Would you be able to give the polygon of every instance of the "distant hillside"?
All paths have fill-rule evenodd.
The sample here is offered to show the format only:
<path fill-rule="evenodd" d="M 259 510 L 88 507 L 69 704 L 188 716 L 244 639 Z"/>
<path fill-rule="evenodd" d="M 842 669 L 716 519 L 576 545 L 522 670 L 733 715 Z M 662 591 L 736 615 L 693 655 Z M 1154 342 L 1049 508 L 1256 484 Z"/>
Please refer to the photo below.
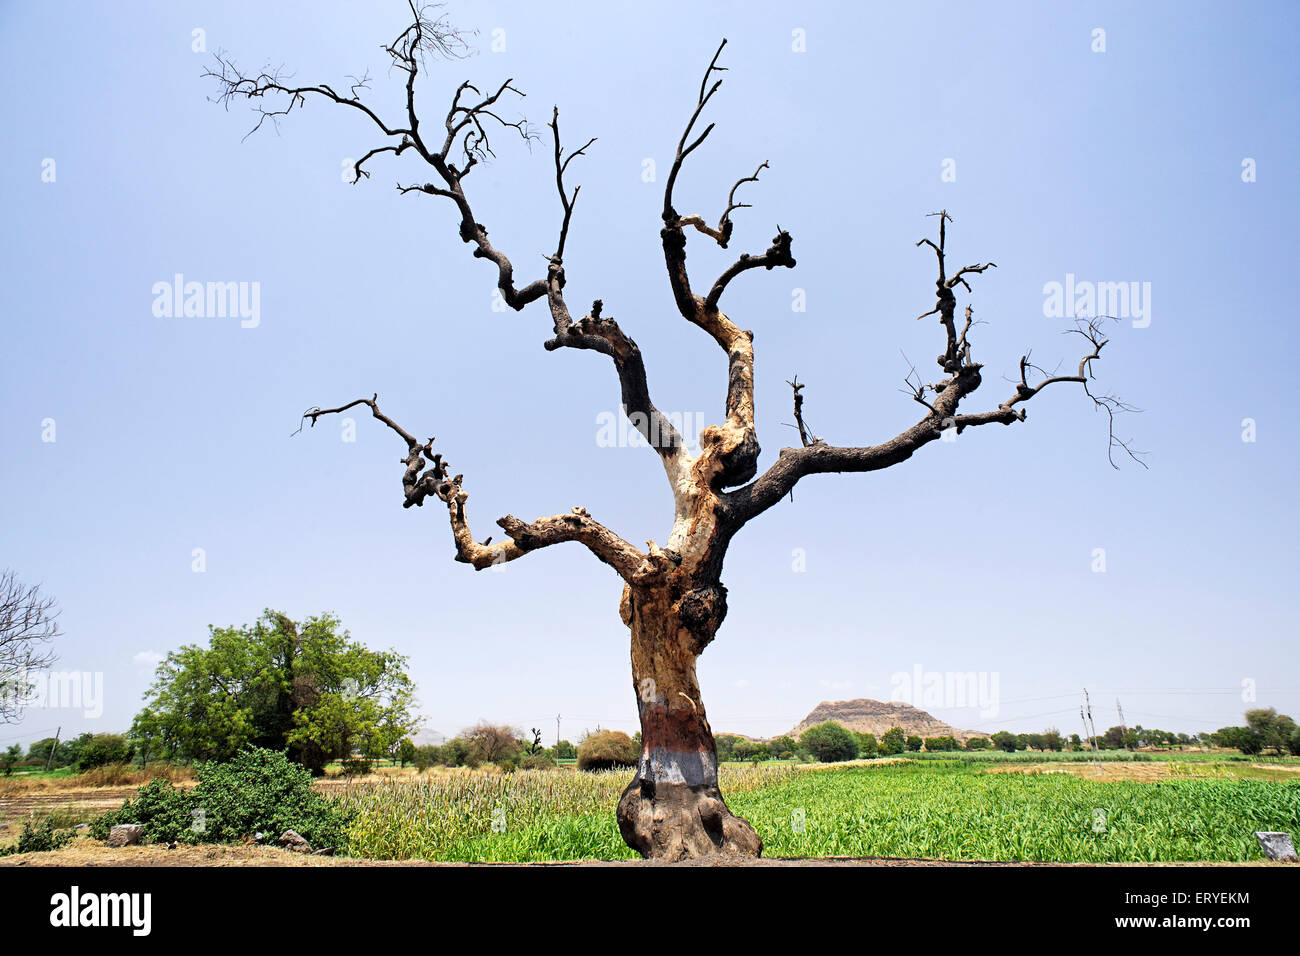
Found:
<path fill-rule="evenodd" d="M 805 730 L 815 725 L 829 721 L 834 721 L 857 733 L 872 733 L 878 738 L 893 727 L 901 727 L 906 734 L 915 734 L 923 738 L 950 735 L 962 744 L 974 737 L 988 737 L 987 732 L 957 729 L 939 720 L 923 710 L 901 702 L 883 702 L 871 699 L 856 699 L 845 701 L 822 701 L 786 735 L 797 739 Z"/>

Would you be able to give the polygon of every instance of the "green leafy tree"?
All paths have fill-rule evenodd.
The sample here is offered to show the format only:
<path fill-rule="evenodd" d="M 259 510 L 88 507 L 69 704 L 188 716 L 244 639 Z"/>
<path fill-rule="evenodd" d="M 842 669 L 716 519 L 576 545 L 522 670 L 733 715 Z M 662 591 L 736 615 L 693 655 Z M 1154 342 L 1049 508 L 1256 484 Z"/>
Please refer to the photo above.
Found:
<path fill-rule="evenodd" d="M 879 755 L 879 744 L 874 734 L 870 733 L 855 733 L 859 749 L 859 755 L 865 758 L 873 758 Z"/>
<path fill-rule="evenodd" d="M 799 744 L 820 762 L 837 762 L 854 759 L 858 756 L 858 744 L 855 735 L 837 722 L 830 721 L 809 728 L 800 736 Z"/>
<path fill-rule="evenodd" d="M 78 741 L 77 757 L 75 766 L 79 772 L 111 764 L 128 762 L 133 755 L 133 749 L 122 734 L 90 734 L 82 734 Z"/>
<path fill-rule="evenodd" d="M 768 759 L 771 755 L 767 744 L 742 738 L 733 746 L 733 759 L 747 761 Z"/>
<path fill-rule="evenodd" d="M 901 728 L 894 727 L 881 736 L 879 746 L 880 755 L 891 756 L 904 752 L 906 743 L 904 733 Z"/>
<path fill-rule="evenodd" d="M 974 737 L 966 742 L 965 747 L 967 751 L 981 751 L 990 749 L 993 745 L 991 741 L 987 738 L 981 737 Z"/>
<path fill-rule="evenodd" d="M 1124 740 L 1125 728 L 1118 726 L 1112 726 L 1103 734 L 1099 740 L 1100 749 L 1116 750 L 1124 748 Z"/>
<path fill-rule="evenodd" d="M 1016 751 L 1018 747 L 1018 740 L 1017 736 L 1007 731 L 1000 731 L 992 735 L 991 740 L 993 746 L 1002 751 L 1010 753 Z"/>
<path fill-rule="evenodd" d="M 577 749 L 575 745 L 567 740 L 559 740 L 554 748 L 554 754 L 556 758 L 563 759 L 574 759 L 577 755 Z"/>
<path fill-rule="evenodd" d="M 348 758 L 355 752 L 371 757 L 387 756 L 399 741 L 417 728 L 411 712 L 415 689 L 405 671 L 406 658 L 391 651 L 373 651 L 354 641 L 333 615 L 314 616 L 299 624 L 280 613 L 268 610 L 253 626 L 210 628 L 208 646 L 187 645 L 171 653 L 159 666 L 145 702 L 132 727 L 131 738 L 150 755 L 197 760 L 228 760 L 248 745 L 288 752 L 289 758 L 319 775 L 330 760 Z"/>
<path fill-rule="evenodd" d="M 1251 755 L 1259 754 L 1264 746 L 1264 741 L 1260 734 L 1253 728 L 1249 727 L 1228 727 L 1222 728 L 1213 735 L 1214 741 L 1220 746 L 1238 749 L 1244 754 Z"/>
<path fill-rule="evenodd" d="M 33 743 L 28 747 L 27 762 L 44 768 L 48 764 L 52 767 L 60 767 L 66 765 L 59 759 L 60 755 L 57 738 L 47 737 Z M 51 751 L 53 751 L 53 759 L 51 760 Z"/>
<path fill-rule="evenodd" d="M 398 745 L 398 759 L 401 767 L 405 767 L 407 763 L 415 763 L 418 753 L 418 749 L 414 743 L 410 738 L 403 738 Z"/>
<path fill-rule="evenodd" d="M 1263 749 L 1272 749 L 1280 754 L 1291 750 L 1291 739 L 1296 734 L 1297 726 L 1294 720 L 1288 715 L 1279 715 L 1273 707 L 1248 710 L 1245 714 L 1247 725 L 1259 738 Z"/>
<path fill-rule="evenodd" d="M 20 745 L 15 744 L 8 747 L 3 754 L 0 754 L 0 766 L 5 776 L 11 776 L 14 767 L 23 757 L 22 749 Z"/>
<path fill-rule="evenodd" d="M 455 737 L 448 740 L 439 748 L 440 756 L 439 762 L 445 766 L 454 767 L 466 765 L 469 758 L 469 746 L 463 737 Z"/>
<path fill-rule="evenodd" d="M 910 752 L 919 752 L 923 745 L 923 739 L 918 735 L 913 734 L 906 737 L 905 742 L 906 750 Z"/>
<path fill-rule="evenodd" d="M 791 754 L 798 749 L 798 742 L 789 736 L 780 736 L 769 741 L 768 746 L 771 756 L 778 759 L 784 759 L 783 754 Z"/>
<path fill-rule="evenodd" d="M 736 745 L 742 738 L 735 735 L 727 734 L 722 734 L 715 738 L 718 760 L 721 762 L 726 762 L 734 759 L 734 749 Z"/>

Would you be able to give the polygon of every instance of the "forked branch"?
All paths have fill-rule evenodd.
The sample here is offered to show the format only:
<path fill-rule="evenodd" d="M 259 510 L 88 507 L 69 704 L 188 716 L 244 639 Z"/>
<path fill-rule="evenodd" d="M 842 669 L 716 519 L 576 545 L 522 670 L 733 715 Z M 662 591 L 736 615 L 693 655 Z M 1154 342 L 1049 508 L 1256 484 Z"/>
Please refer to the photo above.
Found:
<path fill-rule="evenodd" d="M 407 455 L 400 460 L 405 466 L 402 482 L 404 498 L 403 507 L 422 506 L 430 495 L 442 500 L 447 506 L 456 552 L 455 559 L 479 570 L 518 559 L 529 552 L 563 542 L 576 541 L 583 544 L 598 558 L 612 567 L 626 580 L 635 573 L 645 558 L 640 551 L 591 517 L 584 508 L 576 507 L 569 513 L 540 518 L 530 523 L 507 514 L 496 522 L 506 533 L 508 539 L 493 544 L 490 537 L 479 543 L 470 531 L 466 509 L 468 495 L 463 486 L 463 475 L 450 476 L 448 464 L 441 454 L 432 452 L 433 438 L 423 443 L 380 410 L 376 395 L 369 399 L 361 398 L 336 408 L 324 409 L 316 407 L 305 412 L 302 418 L 313 426 L 322 416 L 341 413 L 358 406 L 366 405 L 374 416 L 407 443 Z"/>
<path fill-rule="evenodd" d="M 863 472 L 883 469 L 907 460 L 919 449 L 952 428 L 959 434 L 967 428 L 992 423 L 1010 424 L 1026 420 L 1024 404 L 1051 385 L 1066 383 L 1080 384 L 1086 396 L 1108 417 L 1108 460 L 1115 467 L 1114 453 L 1118 447 L 1145 467 L 1139 454 L 1114 434 L 1115 413 L 1136 410 L 1113 395 L 1098 395 L 1093 389 L 1093 367 L 1106 343 L 1098 320 L 1082 321 L 1067 333 L 1081 335 L 1089 345 L 1074 375 L 1030 375 L 1039 371 L 1026 353 L 1019 362 L 1020 378 L 1014 394 L 991 411 L 969 414 L 959 412 L 960 403 L 980 386 L 982 365 L 971 359 L 970 331 L 974 323 L 972 308 L 966 307 L 961 332 L 956 331 L 954 288 L 959 285 L 969 289 L 964 276 L 985 272 L 993 263 L 968 265 L 949 278 L 945 268 L 946 223 L 951 220 L 946 211 L 940 211 L 939 242 L 923 239 L 917 245 L 928 245 L 936 254 L 939 272 L 936 307 L 921 317 L 938 313 L 946 334 L 946 350 L 936 359 L 947 377 L 927 385 L 911 367 L 905 380 L 907 393 L 927 410 L 923 417 L 912 426 L 882 444 L 859 447 L 837 447 L 816 439 L 810 442 L 802 420 L 803 409 L 802 384 L 794 380 L 795 412 L 803 447 L 783 449 L 775 463 L 757 480 L 724 496 L 727 521 L 739 527 L 781 500 L 804 475 L 833 472 Z"/>

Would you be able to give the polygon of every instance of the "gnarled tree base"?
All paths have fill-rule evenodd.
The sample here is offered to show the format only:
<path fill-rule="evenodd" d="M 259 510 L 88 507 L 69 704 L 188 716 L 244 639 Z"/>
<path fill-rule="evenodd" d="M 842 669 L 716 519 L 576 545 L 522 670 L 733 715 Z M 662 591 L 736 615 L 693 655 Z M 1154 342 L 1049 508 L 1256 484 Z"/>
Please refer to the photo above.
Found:
<path fill-rule="evenodd" d="M 681 783 L 655 783 L 638 775 L 624 791 L 618 805 L 617 816 L 620 831 L 626 843 L 646 858 L 672 861 L 718 855 L 757 857 L 761 855 L 762 841 L 748 821 L 731 814 L 717 786 L 691 786 Z"/>

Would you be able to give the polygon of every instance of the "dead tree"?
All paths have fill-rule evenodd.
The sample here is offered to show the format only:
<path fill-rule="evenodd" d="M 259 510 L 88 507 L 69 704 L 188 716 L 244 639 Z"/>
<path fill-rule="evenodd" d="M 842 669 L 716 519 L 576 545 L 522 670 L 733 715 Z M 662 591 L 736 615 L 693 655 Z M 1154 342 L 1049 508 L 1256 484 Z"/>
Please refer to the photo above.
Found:
<path fill-rule="evenodd" d="M 42 594 L 39 585 L 27 586 L 21 583 L 12 570 L 4 570 L 0 575 L 0 723 L 13 722 L 20 718 L 29 699 L 37 672 L 47 668 L 57 659 L 50 643 L 59 635 L 57 606 L 53 598 Z"/>
<path fill-rule="evenodd" d="M 508 515 L 498 520 L 504 540 L 479 539 L 470 529 L 464 480 L 431 445 L 381 411 L 376 395 L 329 408 L 312 407 L 303 418 L 313 426 L 321 417 L 363 407 L 404 442 L 403 507 L 438 499 L 447 509 L 457 560 L 480 570 L 554 545 L 577 541 L 614 570 L 624 582 L 618 613 L 630 632 L 632 676 L 642 732 L 640 763 L 616 810 L 625 842 L 647 857 L 675 859 L 718 853 L 759 855 L 763 843 L 748 822 L 730 813 L 718 786 L 716 749 L 696 676 L 696 659 L 713 640 L 727 613 L 727 591 L 721 580 L 724 557 L 736 531 L 786 497 L 802 477 L 818 473 L 875 471 L 903 462 L 946 430 L 1025 421 L 1024 404 L 1049 385 L 1075 382 L 1109 415 L 1122 408 L 1114 398 L 1092 394 L 1092 367 L 1106 343 L 1096 320 L 1077 328 L 1088 348 L 1074 375 L 1046 375 L 1024 356 L 1012 394 L 994 409 L 965 414 L 958 406 L 981 385 L 981 365 L 970 358 L 971 309 L 958 330 L 955 291 L 994 264 L 977 264 L 947 272 L 946 213 L 939 214 L 938 241 L 923 239 L 937 257 L 936 305 L 922 317 L 937 315 L 947 341 L 938 361 L 944 376 L 930 386 L 908 376 L 909 391 L 925 412 L 913 426 L 881 444 L 842 448 L 812 436 L 803 423 L 802 383 L 792 382 L 802 446 L 784 449 L 761 476 L 754 413 L 754 336 L 721 310 L 728 286 L 749 271 L 795 267 L 790 233 L 779 229 L 766 250 L 740 256 L 707 287 L 693 284 L 686 261 L 688 226 L 725 250 L 731 242 L 739 188 L 756 181 L 766 162 L 732 186 L 715 226 L 699 214 L 681 214 L 674 203 L 674 187 L 687 159 L 709 136 L 714 124 L 698 129 L 702 115 L 721 84 L 723 41 L 707 67 L 666 181 L 660 234 L 668 280 L 680 317 L 702 329 L 726 357 L 728 369 L 722 421 L 701 430 L 698 454 L 691 454 L 676 428 L 652 401 L 640 349 L 596 298 L 588 312 L 575 320 L 566 297 L 565 246 L 580 188 L 565 181 L 571 163 L 595 142 L 565 151 L 555 110 L 549 124 L 560 216 L 558 238 L 543 275 L 519 287 L 512 261 L 490 241 L 488 230 L 473 212 L 466 184 L 476 166 L 493 155 L 492 135 L 535 136 L 526 122 L 506 119 L 501 103 L 521 94 L 511 79 L 485 92 L 465 81 L 456 89 L 439 126 L 424 126 L 417 111 L 416 83 L 433 55 L 459 56 L 464 40 L 446 21 L 412 5 L 412 22 L 385 50 L 405 84 L 405 116 L 390 123 L 363 102 L 364 76 L 342 93 L 327 85 L 297 86 L 276 71 L 247 76 L 222 54 L 208 74 L 219 83 L 221 101 L 248 100 L 257 114 L 257 127 L 276 121 L 313 97 L 366 115 L 383 137 L 355 165 L 355 182 L 370 175 L 367 163 L 384 153 L 411 154 L 433 171 L 429 181 L 398 187 L 402 193 L 448 201 L 459 218 L 459 235 L 475 257 L 493 264 L 501 297 L 514 311 L 544 300 L 553 322 L 545 350 L 572 348 L 608 356 L 618 377 L 623 411 L 656 452 L 673 493 L 675 508 L 667 540 L 637 548 L 581 508 L 528 521 Z"/>

